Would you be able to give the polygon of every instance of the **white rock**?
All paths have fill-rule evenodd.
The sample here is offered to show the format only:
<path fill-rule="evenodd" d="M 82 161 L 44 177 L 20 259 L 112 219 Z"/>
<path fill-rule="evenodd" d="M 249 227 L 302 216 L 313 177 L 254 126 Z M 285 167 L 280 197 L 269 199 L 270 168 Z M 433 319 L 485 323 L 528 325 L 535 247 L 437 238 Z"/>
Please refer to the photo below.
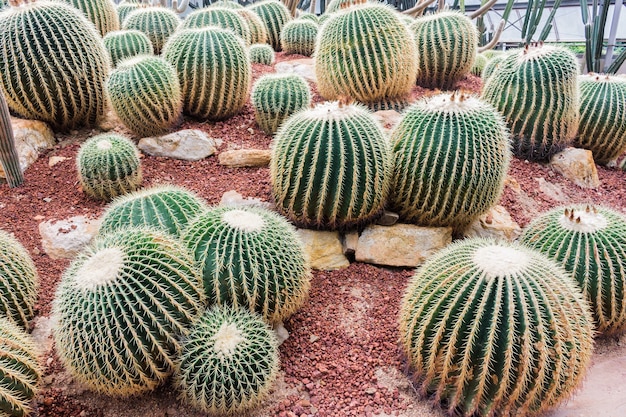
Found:
<path fill-rule="evenodd" d="M 521 233 L 521 228 L 512 218 L 507 210 L 502 205 L 496 205 L 468 226 L 463 232 L 464 237 L 480 237 L 493 238 L 513 241 L 518 238 Z"/>
<path fill-rule="evenodd" d="M 306 80 L 312 82 L 317 83 L 317 80 L 315 72 L 315 66 L 313 58 L 304 58 L 293 60 L 280 62 L 275 65 L 275 69 L 277 73 L 294 73 L 302 76 Z"/>
<path fill-rule="evenodd" d="M 343 236 L 342 243 L 343 252 L 346 256 L 355 254 L 358 245 L 359 233 L 356 231 L 346 232 Z"/>
<path fill-rule="evenodd" d="M 222 165 L 230 167 L 265 167 L 269 165 L 271 157 L 271 151 L 263 149 L 240 149 L 234 150 L 235 149 L 221 152 L 218 157 L 218 161 Z"/>
<path fill-rule="evenodd" d="M 71 259 L 87 245 L 97 233 L 101 222 L 101 219 L 89 219 L 81 215 L 62 220 L 49 220 L 39 224 L 39 231 L 42 238 L 42 245 L 44 250 L 49 257 L 53 259 Z"/>
<path fill-rule="evenodd" d="M 325 231 L 319 231 L 304 229 L 298 229 L 297 232 L 304 245 L 305 252 L 313 269 L 324 270 L 333 270 L 347 268 L 350 264 L 348 260 L 343 253 L 342 243 L 339 236 L 339 232 Z"/>
<path fill-rule="evenodd" d="M 55 144 L 55 138 L 52 129 L 44 122 L 33 120 L 11 118 L 16 150 L 19 158 L 20 166 L 23 172 L 33 163 L 37 160 L 41 152 L 51 147 Z M 0 164 L 0 178 L 6 178 L 6 174 Z"/>
<path fill-rule="evenodd" d="M 51 156 L 49 159 L 48 166 L 51 168 L 60 163 L 71 158 L 60 156 Z"/>
<path fill-rule="evenodd" d="M 273 329 L 276 335 L 278 342 L 280 346 L 284 341 L 288 339 L 289 335 L 289 333 L 285 328 L 283 322 L 278 322 L 280 323 L 275 324 Z"/>
<path fill-rule="evenodd" d="M 191 161 L 195 161 L 203 159 L 215 153 L 218 145 L 215 139 L 209 137 L 205 132 L 195 129 L 186 129 L 162 136 L 142 138 L 138 144 L 138 148 L 147 154 L 154 156 L 160 156 Z"/>
<path fill-rule="evenodd" d="M 584 188 L 597 188 L 600 184 L 595 163 L 594 162 L 592 152 L 589 150 L 569 147 L 551 157 L 550 165 L 552 168 L 577 185 Z"/>
<path fill-rule="evenodd" d="M 41 353 L 44 353 L 48 351 L 52 348 L 53 341 L 52 334 L 54 329 L 57 325 L 58 321 L 55 316 L 45 317 L 47 316 L 40 316 L 35 318 L 31 335 L 35 343 L 39 348 Z"/>
<path fill-rule="evenodd" d="M 235 207 L 242 206 L 252 206 L 261 207 L 266 209 L 273 210 L 274 206 L 270 203 L 255 197 L 250 197 L 244 198 L 241 194 L 234 190 L 231 190 L 224 193 L 220 201 L 219 206 L 231 206 Z"/>

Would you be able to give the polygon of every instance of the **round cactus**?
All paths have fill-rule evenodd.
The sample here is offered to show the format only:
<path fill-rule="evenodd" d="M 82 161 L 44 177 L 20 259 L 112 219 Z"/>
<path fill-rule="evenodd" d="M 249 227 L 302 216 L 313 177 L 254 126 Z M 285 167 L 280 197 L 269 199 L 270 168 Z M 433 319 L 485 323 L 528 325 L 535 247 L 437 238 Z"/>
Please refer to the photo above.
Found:
<path fill-rule="evenodd" d="M 485 212 L 498 201 L 502 191 L 510 159 L 508 133 L 503 119 L 492 106 L 475 97 L 455 93 L 434 96 L 420 101 L 405 111 L 404 117 L 392 133 L 391 141 L 394 145 L 395 163 L 389 206 L 400 214 L 401 218 L 421 225 L 463 227 Z"/>
<path fill-rule="evenodd" d="M 301 243 L 293 227 L 283 218 L 267 210 L 251 207 L 218 207 L 204 212 L 194 219 L 183 233 L 182 239 L 190 249 L 203 269 L 204 286 L 209 304 L 230 305 L 256 311 L 268 322 L 273 323 L 282 321 L 299 309 L 307 297 L 310 284 L 310 272 Z"/>
<path fill-rule="evenodd" d="M 268 42 L 268 36 L 267 29 L 265 24 L 257 14 L 245 8 L 235 9 L 236 13 L 244 19 L 248 25 L 250 32 L 250 44 L 264 44 Z"/>
<path fill-rule="evenodd" d="M 36 268 L 28 252 L 15 237 L 0 229 L 0 314 L 27 330 L 29 322 L 34 316 L 34 306 L 37 300 L 37 292 L 39 280 Z"/>
<path fill-rule="evenodd" d="M 485 67 L 489 61 L 489 60 L 486 56 L 481 53 L 480 53 L 476 55 L 476 58 L 470 72 L 474 75 L 477 76 L 481 76 Z"/>
<path fill-rule="evenodd" d="M 66 131 L 77 127 L 95 125 L 99 117 L 103 116 L 106 102 L 104 87 L 110 64 L 107 53 L 93 24 L 78 10 L 63 2 L 36 1 L 9 8 L 0 15 L 0 93 L 3 93 L 10 109 L 24 118 L 41 120 L 50 124 L 53 129 Z M 33 40 L 55 40 L 49 42 Z"/>
<path fill-rule="evenodd" d="M 281 1 L 275 0 L 263 0 L 256 3 L 251 4 L 248 8 L 259 16 L 265 25 L 267 30 L 268 38 L 268 42 L 276 52 L 281 52 L 280 35 L 283 26 L 292 19 L 289 11 L 285 5 Z"/>
<path fill-rule="evenodd" d="M 239 414 L 254 407 L 268 395 L 272 382 L 276 379 L 279 368 L 278 344 L 272 330 L 260 317 L 245 310 L 226 307 L 214 307 L 206 312 L 194 325 L 190 334 L 184 342 L 181 357 L 177 364 L 176 381 L 183 399 L 204 412 L 211 414 Z"/>
<path fill-rule="evenodd" d="M 36 345 L 30 336 L 22 329 L 3 317 L 0 317 L 0 402 L 2 406 L 0 415 L 9 417 L 16 416 L 27 416 L 31 410 L 30 403 L 37 393 L 42 372 L 38 363 Z"/>
<path fill-rule="evenodd" d="M 319 26 L 319 17 L 315 14 L 308 12 L 303 12 L 305 13 L 301 13 L 298 17 L 298 19 L 302 20 L 306 20 L 311 21 L 315 23 Z"/>
<path fill-rule="evenodd" d="M 419 61 L 417 80 L 417 84 L 430 88 L 449 89 L 471 71 L 477 53 L 478 33 L 475 26 L 470 18 L 459 12 L 453 11 L 445 11 L 427 15 L 418 18 L 411 24 L 410 28 L 414 35 Z"/>
<path fill-rule="evenodd" d="M 132 58 L 121 62 L 111 74 L 106 84 L 106 88 L 113 108 L 120 120 L 131 130 L 138 135 L 145 136 L 157 135 L 165 132 L 179 123 L 182 119 L 182 97 L 177 73 L 173 66 L 161 57 L 143 55 Z"/>
<path fill-rule="evenodd" d="M 142 173 L 137 146 L 126 137 L 116 134 L 105 133 L 92 137 L 81 145 L 76 160 L 79 179 L 84 192 L 95 199 L 109 200 L 114 197 L 134 191 L 140 186 L 142 179 Z"/>
<path fill-rule="evenodd" d="M 558 262 L 576 279 L 592 308 L 598 331 L 605 334 L 614 334 L 626 330 L 626 218 L 621 214 L 604 207 L 575 206 L 570 208 L 556 208 L 545 213 L 533 221 L 525 230 L 520 238 L 520 242 L 543 253 Z"/>
<path fill-rule="evenodd" d="M 267 65 L 273 65 L 275 61 L 275 53 L 273 49 L 270 45 L 266 44 L 254 44 L 249 47 L 249 55 L 251 63 L 257 63 Z"/>
<path fill-rule="evenodd" d="M 178 31 L 166 45 L 162 56 L 176 68 L 180 80 L 185 112 L 200 119 L 221 120 L 232 116 L 241 110 L 247 101 L 251 77 L 251 66 L 243 40 L 231 31 L 215 27 L 209 27 L 198 29 L 189 29 Z"/>
<path fill-rule="evenodd" d="M 213 8 L 217 7 L 222 8 L 226 8 L 235 10 L 239 10 L 245 8 L 237 2 L 236 1 L 228 0 L 219 0 L 214 2 L 213 2 L 209 5 L 205 7 L 208 8 Z"/>
<path fill-rule="evenodd" d="M 306 56 L 311 56 L 315 49 L 315 44 L 318 31 L 318 25 L 310 20 L 297 19 L 289 22 L 282 29 L 280 37 L 281 46 L 282 50 L 288 54 L 298 54 Z"/>
<path fill-rule="evenodd" d="M 590 74 L 579 77 L 580 93 L 580 120 L 577 137 L 575 142 L 578 146 L 591 150 L 596 163 L 606 164 L 620 156 L 626 149 L 626 78 L 604 75 Z"/>
<path fill-rule="evenodd" d="M 250 45 L 251 40 L 250 29 L 245 19 L 238 14 L 235 10 L 224 8 L 211 7 L 197 10 L 189 14 L 182 23 L 180 29 L 196 29 L 210 26 L 214 26 L 232 30 L 237 35 L 243 39 L 247 46 Z"/>
<path fill-rule="evenodd" d="M 343 96 L 347 96 L 378 109 L 394 108 L 396 104 L 385 104 L 401 102 L 406 105 L 406 99 L 414 84 L 417 71 L 417 57 L 414 40 L 408 29 L 399 19 L 396 12 L 388 6 L 379 4 L 367 4 L 358 7 L 350 8 L 336 13 L 321 27 L 316 46 L 315 70 L 320 94 L 328 100 L 334 100 Z"/>
<path fill-rule="evenodd" d="M 141 7 L 129 14 L 124 20 L 122 28 L 127 30 L 132 29 L 138 30 L 146 34 L 150 40 L 153 46 L 155 54 L 160 54 L 163 47 L 168 38 L 173 34 L 180 24 L 180 20 L 177 14 L 173 10 L 163 7 Z"/>
<path fill-rule="evenodd" d="M 488 77 L 483 87 L 482 97 L 496 107 L 505 117 L 513 138 L 513 153 L 520 158 L 536 161 L 545 161 L 571 143 L 578 129 L 579 115 L 578 64 L 575 55 L 567 48 L 546 45 L 534 47 L 527 47 L 516 52 L 506 54 L 498 66 L 498 70 Z"/>
<path fill-rule="evenodd" d="M 115 6 L 118 14 L 120 25 L 124 25 L 123 24 L 126 18 L 131 12 L 136 10 L 143 6 L 139 3 L 129 2 L 124 1 Z"/>
<path fill-rule="evenodd" d="M 556 405 L 571 394 L 581 381 L 590 362 L 593 346 L 593 328 L 589 307 L 575 283 L 560 266 L 540 253 L 518 245 L 484 239 L 469 239 L 450 245 L 426 261 L 411 280 L 403 298 L 399 321 L 401 343 L 421 385 L 421 391 L 445 403 L 449 412 L 465 416 L 513 415 L 518 416 L 536 415 Z"/>
<path fill-rule="evenodd" d="M 140 190 L 115 199 L 107 208 L 101 219 L 100 234 L 106 234 L 124 228 L 134 226 L 146 226 L 156 228 L 178 237 L 190 221 L 205 209 L 205 202 L 185 188 L 171 186 L 156 186 Z"/>
<path fill-rule="evenodd" d="M 152 45 L 148 37 L 144 33 L 137 30 L 122 30 L 118 31 L 110 32 L 103 38 L 104 45 L 110 56 L 114 67 L 120 62 L 125 59 L 140 55 L 152 55 L 154 52 Z"/>
<path fill-rule="evenodd" d="M 483 79 L 483 83 L 494 73 L 506 56 L 507 54 L 503 53 L 498 55 L 492 56 L 485 65 L 485 66 L 481 74 L 481 78 Z"/>
<path fill-rule="evenodd" d="M 354 6 L 359 6 L 365 2 L 362 0 L 331 0 L 327 5 L 325 9 L 325 16 L 348 8 Z M 376 0 L 369 0 L 367 2 L 376 3 Z"/>
<path fill-rule="evenodd" d="M 380 125 L 364 107 L 357 105 L 345 105 L 335 102 L 327 102 L 294 114 L 282 124 L 275 137 L 271 156 L 270 173 L 274 197 L 278 210 L 300 227 L 320 229 L 347 229 L 371 222 L 381 214 L 389 191 L 391 167 L 391 158 L 386 139 Z"/>
<path fill-rule="evenodd" d="M 192 256 L 178 241 L 164 233 L 149 229 L 130 228 L 99 237 L 76 258 L 65 273 L 58 287 L 53 304 L 53 314 L 59 319 L 54 331 L 57 352 L 61 361 L 74 378 L 92 389 L 109 395 L 126 396 L 150 391 L 164 381 L 173 371 L 174 361 L 180 352 L 179 338 L 185 335 L 190 325 L 203 311 L 203 298 L 201 277 Z"/>
<path fill-rule="evenodd" d="M 63 0 L 65 1 L 84 13 L 89 20 L 95 25 L 101 36 L 105 36 L 108 32 L 120 30 L 120 24 L 119 17 L 114 0 Z"/>
<path fill-rule="evenodd" d="M 268 134 L 273 134 L 284 120 L 297 111 L 309 107 L 311 100 L 311 95 L 309 85 L 300 75 L 294 74 L 277 74 L 273 73 L 259 77 L 253 87 L 251 97 L 252 104 L 254 108 L 256 121 L 264 132 Z"/>

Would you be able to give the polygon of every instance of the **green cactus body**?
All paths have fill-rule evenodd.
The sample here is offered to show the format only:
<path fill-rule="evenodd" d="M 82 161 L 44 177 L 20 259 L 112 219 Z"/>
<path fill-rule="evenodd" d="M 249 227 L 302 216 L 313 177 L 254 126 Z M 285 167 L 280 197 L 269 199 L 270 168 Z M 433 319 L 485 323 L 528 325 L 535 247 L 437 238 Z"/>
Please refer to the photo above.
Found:
<path fill-rule="evenodd" d="M 546 46 L 528 47 L 515 52 L 506 54 L 504 59 L 499 63 L 498 70 L 486 79 L 482 92 L 482 97 L 493 105 L 504 115 L 513 138 L 512 149 L 514 154 L 520 158 L 535 161 L 546 161 L 553 155 L 571 144 L 577 132 L 579 119 L 578 65 L 575 55 L 565 47 Z"/>
<path fill-rule="evenodd" d="M 595 162 L 601 164 L 606 164 L 620 156 L 626 149 L 626 78 L 604 75 L 588 74 L 579 77 L 580 93 L 580 120 L 577 137 L 575 141 L 576 145 L 592 151 Z"/>
<path fill-rule="evenodd" d="M 273 65 L 275 61 L 275 53 L 273 49 L 270 45 L 266 44 L 254 44 L 249 47 L 249 55 L 251 63 L 257 63 L 265 65 Z"/>
<path fill-rule="evenodd" d="M 486 64 L 481 74 L 482 79 L 484 84 L 488 78 L 496 71 L 502 61 L 506 58 L 506 54 L 503 53 L 495 56 L 491 57 Z"/>
<path fill-rule="evenodd" d="M 41 379 L 42 371 L 38 363 L 38 354 L 36 346 L 30 335 L 21 328 L 9 321 L 4 317 L 0 317 L 0 415 L 8 417 L 26 417 L 31 411 L 30 403 L 38 391 L 38 385 Z"/>
<path fill-rule="evenodd" d="M 282 50 L 288 54 L 298 54 L 306 56 L 311 56 L 315 49 L 315 44 L 318 31 L 318 24 L 309 20 L 297 19 L 286 23 L 281 32 L 280 39 Z"/>
<path fill-rule="evenodd" d="M 364 3 L 363 0 L 331 0 L 327 5 L 325 9 L 325 14 L 327 15 L 349 8 L 353 6 L 359 6 Z M 375 4 L 379 2 L 376 0 L 368 0 L 367 3 Z"/>
<path fill-rule="evenodd" d="M 180 352 L 179 338 L 186 334 L 192 321 L 199 317 L 203 309 L 203 297 L 201 277 L 191 254 L 175 239 L 167 234 L 152 229 L 131 228 L 97 237 L 93 244 L 80 253 L 65 272 L 57 290 L 53 304 L 53 314 L 59 319 L 54 331 L 57 353 L 65 367 L 75 379 L 94 390 L 108 395 L 127 396 L 150 391 L 163 382 L 173 371 L 174 361 Z"/>
<path fill-rule="evenodd" d="M 125 20 L 128 15 L 132 12 L 142 7 L 141 4 L 137 3 L 132 3 L 122 2 L 117 5 L 116 8 L 118 14 L 120 25 L 123 26 Z"/>
<path fill-rule="evenodd" d="M 319 17 L 319 24 L 321 28 L 322 24 L 326 22 L 331 16 L 331 14 L 329 13 L 325 13 L 320 16 Z"/>
<path fill-rule="evenodd" d="M 315 70 L 320 94 L 328 100 L 334 100 L 344 96 L 348 96 L 371 107 L 382 109 L 387 108 L 386 102 L 406 102 L 406 98 L 410 92 L 415 81 L 417 70 L 417 57 L 414 40 L 408 29 L 399 19 L 395 11 L 386 5 L 369 4 L 337 12 L 321 27 L 316 46 Z"/>
<path fill-rule="evenodd" d="M 214 7 L 223 8 L 238 10 L 245 8 L 237 2 L 236 1 L 228 0 L 219 0 L 214 2 L 207 6 L 205 7 L 208 8 L 216 8 Z"/>
<path fill-rule="evenodd" d="M 146 34 L 150 40 L 153 46 L 155 54 L 160 54 L 163 47 L 167 40 L 176 30 L 180 24 L 180 20 L 177 14 L 172 9 L 161 7 L 141 7 L 129 14 L 124 20 L 122 28 L 127 30 L 132 29 L 138 30 Z"/>
<path fill-rule="evenodd" d="M 563 266 L 579 284 L 592 308 L 598 331 L 604 334 L 616 334 L 626 329 L 626 218 L 621 214 L 605 207 L 576 206 L 568 208 L 557 208 L 549 211 L 534 220 L 525 230 L 520 238 L 520 242 L 543 253 Z"/>
<path fill-rule="evenodd" d="M 266 322 L 275 323 L 284 320 L 300 308 L 306 299 L 310 285 L 310 271 L 302 245 L 293 227 L 283 218 L 267 210 L 251 207 L 219 207 L 210 209 L 196 217 L 183 232 L 182 239 L 195 255 L 197 261 L 203 269 L 204 287 L 210 305 L 231 305 L 259 313 Z"/>
<path fill-rule="evenodd" d="M 267 396 L 279 369 L 279 357 L 278 344 L 272 330 L 260 317 L 245 310 L 223 307 L 214 307 L 206 312 L 194 325 L 189 335 L 184 342 L 181 357 L 177 365 L 176 382 L 184 400 L 206 413 L 224 415 L 239 415 L 257 405 Z"/>
<path fill-rule="evenodd" d="M 476 55 L 476 58 L 470 72 L 474 75 L 477 76 L 481 76 L 485 67 L 489 61 L 489 59 L 485 56 L 480 53 Z"/>
<path fill-rule="evenodd" d="M 446 11 L 419 17 L 411 24 L 410 28 L 414 35 L 419 61 L 417 76 L 417 83 L 428 88 L 450 89 L 471 70 L 477 53 L 478 35 L 476 28 L 471 19 L 460 12 L 452 11 Z"/>
<path fill-rule="evenodd" d="M 41 120 L 50 124 L 53 129 L 65 131 L 79 127 L 95 125 L 99 117 L 103 116 L 106 102 L 104 87 L 110 64 L 107 53 L 93 24 L 80 12 L 68 4 L 61 2 L 38 1 L 7 9 L 0 14 L 0 93 L 4 94 L 10 109 L 24 118 Z M 46 43 L 40 40 L 55 40 Z"/>
<path fill-rule="evenodd" d="M 108 32 L 120 30 L 120 22 L 118 13 L 115 4 L 112 0 L 61 0 L 70 4 L 85 14 L 90 21 L 94 23 L 101 36 L 105 36 Z"/>
<path fill-rule="evenodd" d="M 402 302 L 399 321 L 401 343 L 421 385 L 421 391 L 444 403 L 450 413 L 465 416 L 533 416 L 553 407 L 569 396 L 582 380 L 590 362 L 593 346 L 593 327 L 589 307 L 575 283 L 560 266 L 540 253 L 519 245 L 484 239 L 470 239 L 451 244 L 427 260 L 410 281 Z"/>
<path fill-rule="evenodd" d="M 183 95 L 184 111 L 195 117 L 212 120 L 221 120 L 232 116 L 241 110 L 247 101 L 251 78 L 251 65 L 244 42 L 231 31 L 215 27 L 182 30 L 177 32 L 166 45 L 162 56 L 175 67 L 178 73 Z"/>
<path fill-rule="evenodd" d="M 304 12 L 306 13 L 301 13 L 298 17 L 298 19 L 302 20 L 306 20 L 311 21 L 315 23 L 319 26 L 319 18 L 318 16 L 314 14 L 309 12 Z"/>
<path fill-rule="evenodd" d="M 196 10 L 187 16 L 181 25 L 181 29 L 196 29 L 211 26 L 215 26 L 231 30 L 237 35 L 243 39 L 248 47 L 251 41 L 250 29 L 245 19 L 238 14 L 235 10 L 223 8 L 212 7 Z"/>
<path fill-rule="evenodd" d="M 463 227 L 485 212 L 497 202 L 502 191 L 510 159 L 508 133 L 503 119 L 491 105 L 475 97 L 455 93 L 438 95 L 420 101 L 406 110 L 404 117 L 393 131 L 391 139 L 395 156 L 395 164 L 389 206 L 398 213 L 402 219 L 422 225 Z"/>
<path fill-rule="evenodd" d="M 250 44 L 266 44 L 268 41 L 268 36 L 267 29 L 265 24 L 257 14 L 245 8 L 235 9 L 236 13 L 244 19 L 248 25 L 250 32 Z"/>
<path fill-rule="evenodd" d="M 301 76 L 294 74 L 268 74 L 258 78 L 252 89 L 251 98 L 252 104 L 254 108 L 256 121 L 264 132 L 268 134 L 273 134 L 284 120 L 297 111 L 310 106 L 311 96 L 309 85 Z"/>
<path fill-rule="evenodd" d="M 121 62 L 111 74 L 106 84 L 106 88 L 113 108 L 118 117 L 130 130 L 139 135 L 146 136 L 162 134 L 178 124 L 182 119 L 182 97 L 177 73 L 174 67 L 167 61 L 161 57 L 145 55 L 132 58 Z"/>
<path fill-rule="evenodd" d="M 177 238 L 190 221 L 205 209 L 205 202 L 189 191 L 183 188 L 169 185 L 170 186 L 157 186 L 140 190 L 115 199 L 107 208 L 101 218 L 100 234 L 104 234 L 132 226 L 146 226 L 156 228 L 169 233 Z"/>
<path fill-rule="evenodd" d="M 137 146 L 126 137 L 116 134 L 105 133 L 90 138 L 81 145 L 76 160 L 79 179 L 84 192 L 95 199 L 110 200 L 114 197 L 134 191 L 140 186 L 142 179 L 142 173 Z"/>
<path fill-rule="evenodd" d="M 140 55 L 152 55 L 154 52 L 152 45 L 148 37 L 144 33 L 137 30 L 121 30 L 119 31 L 109 32 L 103 39 L 104 45 L 109 54 L 114 67 L 120 62 L 125 59 Z"/>
<path fill-rule="evenodd" d="M 367 109 L 358 105 L 344 106 L 336 102 L 326 102 L 294 114 L 283 123 L 275 136 L 272 148 L 270 171 L 273 193 L 278 210 L 300 227 L 319 229 L 347 229 L 371 222 L 381 214 L 389 191 L 391 167 L 391 157 L 382 128 Z"/>
<path fill-rule="evenodd" d="M 36 268 L 28 252 L 15 237 L 0 229 L 0 314 L 25 329 L 29 328 L 29 322 L 34 316 L 34 306 L 37 300 L 37 293 L 39 281 Z"/>
<path fill-rule="evenodd" d="M 280 34 L 284 25 L 292 19 L 289 11 L 285 5 L 280 1 L 276 0 L 263 0 L 259 2 L 251 4 L 248 8 L 259 16 L 265 25 L 267 30 L 268 38 L 268 42 L 276 52 L 281 52 Z"/>

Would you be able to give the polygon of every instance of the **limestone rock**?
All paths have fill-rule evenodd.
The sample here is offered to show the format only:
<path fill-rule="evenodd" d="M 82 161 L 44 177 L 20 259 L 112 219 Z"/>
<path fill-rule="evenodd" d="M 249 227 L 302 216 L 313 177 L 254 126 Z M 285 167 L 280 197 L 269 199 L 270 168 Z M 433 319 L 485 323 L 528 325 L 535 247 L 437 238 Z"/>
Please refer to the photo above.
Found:
<path fill-rule="evenodd" d="M 344 255 L 349 256 L 356 254 L 356 249 L 358 245 L 359 233 L 355 231 L 345 233 L 343 236 L 342 245 Z"/>
<path fill-rule="evenodd" d="M 138 144 L 138 148 L 147 154 L 154 156 L 159 156 L 192 161 L 200 160 L 212 155 L 216 152 L 216 147 L 220 145 L 204 132 L 196 129 L 188 129 L 161 136 L 142 138 Z"/>
<path fill-rule="evenodd" d="M 33 163 L 37 160 L 41 152 L 51 147 L 55 144 L 55 137 L 53 132 L 47 123 L 41 121 L 11 118 L 11 121 L 14 135 L 15 145 L 18 155 L 21 168 L 23 172 Z M 0 164 L 0 178 L 6 178 L 6 174 Z"/>
<path fill-rule="evenodd" d="M 452 236 L 452 228 L 448 227 L 437 228 L 412 225 L 399 223 L 392 226 L 369 225 L 360 235 L 355 256 L 356 261 L 381 265 L 413 267 L 420 265 L 428 257 L 451 242 Z"/>
<path fill-rule="evenodd" d="M 313 269 L 322 270 L 334 270 L 348 267 L 350 263 L 343 253 L 342 243 L 339 237 L 339 232 L 325 231 L 319 231 L 304 229 L 298 229 L 297 232 L 304 245 L 305 252 Z"/>
<path fill-rule="evenodd" d="M 511 217 L 508 211 L 502 205 L 496 205 L 468 226 L 462 234 L 466 237 L 480 237 L 493 238 L 513 241 L 518 238 L 521 233 L 521 228 Z"/>
<path fill-rule="evenodd" d="M 250 197 L 244 198 L 241 194 L 234 190 L 230 190 L 223 194 L 219 204 L 221 206 L 230 206 L 234 207 L 247 206 L 252 206 L 261 207 L 272 211 L 275 207 L 271 203 L 267 202 L 255 197 Z"/>
<path fill-rule="evenodd" d="M 600 184 L 595 163 L 593 159 L 592 152 L 588 150 L 569 147 L 551 157 L 550 165 L 553 169 L 577 185 L 584 188 L 597 188 Z"/>
<path fill-rule="evenodd" d="M 42 245 L 44 250 L 51 259 L 71 259 L 87 245 L 97 233 L 101 222 L 101 219 L 89 219 L 84 216 L 77 216 L 62 220 L 49 220 L 39 224 L 39 231 L 42 238 Z"/>
<path fill-rule="evenodd" d="M 275 69 L 277 73 L 294 73 L 302 76 L 306 80 L 312 82 L 317 83 L 317 79 L 315 73 L 314 58 L 303 58 L 300 59 L 285 61 L 276 64 Z"/>
<path fill-rule="evenodd" d="M 289 332 L 285 329 L 284 325 L 282 322 L 278 322 L 280 323 L 275 324 L 273 329 L 279 344 L 280 345 L 286 340 L 287 340 L 289 336 Z"/>
<path fill-rule="evenodd" d="M 271 150 L 253 149 L 239 149 L 237 150 L 229 150 L 220 153 L 218 157 L 219 163 L 222 165 L 230 167 L 264 167 L 269 165 L 271 156 Z"/>

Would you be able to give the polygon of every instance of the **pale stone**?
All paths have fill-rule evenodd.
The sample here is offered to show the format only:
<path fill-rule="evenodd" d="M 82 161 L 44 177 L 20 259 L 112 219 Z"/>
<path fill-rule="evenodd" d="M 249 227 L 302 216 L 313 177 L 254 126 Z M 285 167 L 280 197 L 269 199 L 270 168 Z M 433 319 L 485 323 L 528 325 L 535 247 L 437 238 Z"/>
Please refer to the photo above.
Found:
<path fill-rule="evenodd" d="M 406 224 L 397 224 L 392 226 L 369 225 L 360 235 L 355 256 L 356 261 L 381 265 L 413 267 L 420 265 L 427 258 L 451 242 L 452 236 L 452 227 L 424 227 Z"/>
<path fill-rule="evenodd" d="M 51 168 L 60 163 L 71 158 L 60 156 L 51 156 L 49 159 L 48 166 Z"/>
<path fill-rule="evenodd" d="M 388 211 L 384 211 L 383 216 L 378 219 L 376 223 L 376 224 L 384 226 L 391 226 L 397 223 L 399 219 L 399 215 L 396 213 Z"/>
<path fill-rule="evenodd" d="M 58 323 L 56 316 L 52 316 L 48 317 L 44 316 L 38 316 L 33 321 L 33 328 L 31 334 L 31 336 L 36 346 L 38 346 L 41 353 L 48 352 L 52 347 L 54 339 L 52 337 L 54 329 Z"/>
<path fill-rule="evenodd" d="M 521 228 L 512 218 L 507 210 L 502 205 L 497 205 L 482 215 L 468 226 L 462 234 L 466 237 L 480 237 L 501 239 L 511 241 L 517 240 L 521 233 Z"/>
<path fill-rule="evenodd" d="M 593 159 L 592 152 L 589 150 L 569 147 L 551 157 L 550 165 L 553 169 L 577 185 L 584 188 L 597 188 L 600 184 L 595 163 Z"/>
<path fill-rule="evenodd" d="M 221 206 L 239 207 L 244 206 L 254 206 L 264 208 L 272 211 L 275 207 L 271 203 L 267 202 L 255 197 L 248 197 L 244 198 L 241 194 L 234 190 L 230 190 L 223 194 L 219 204 Z"/>
<path fill-rule="evenodd" d="M 14 118 L 12 116 L 11 121 L 13 131 L 15 146 L 18 156 L 21 169 L 23 173 L 28 167 L 34 163 L 43 151 L 51 147 L 55 144 L 55 137 L 53 132 L 47 123 L 39 121 Z M 5 178 L 7 177 L 0 163 L 0 177 Z"/>
<path fill-rule="evenodd" d="M 115 112 L 112 107 L 108 107 L 105 112 L 103 116 L 98 120 L 98 128 L 103 131 L 107 132 L 112 130 L 116 128 L 116 127 L 120 127 L 124 126 L 123 122 L 119 118 Z"/>
<path fill-rule="evenodd" d="M 49 257 L 53 259 L 71 259 L 87 245 L 98 232 L 101 221 L 100 219 L 89 219 L 84 216 L 77 216 L 62 220 L 49 220 L 39 224 L 39 231 L 42 238 L 42 245 L 44 250 Z"/>
<path fill-rule="evenodd" d="M 539 189 L 544 195 L 553 200 L 560 203 L 569 203 L 570 199 L 564 191 L 561 186 L 548 181 L 544 177 L 534 178 L 534 180 L 538 182 Z"/>
<path fill-rule="evenodd" d="M 301 59 L 285 61 L 276 64 L 275 69 L 277 73 L 293 73 L 297 74 L 301 76 L 306 80 L 312 82 L 317 83 L 317 80 L 315 72 L 315 66 L 313 58 L 303 58 Z"/>
<path fill-rule="evenodd" d="M 138 144 L 138 148 L 149 155 L 158 156 L 191 161 L 195 161 L 203 159 L 214 154 L 218 145 L 214 139 L 209 137 L 205 132 L 195 129 L 188 129 L 161 136 L 142 138 Z"/>
<path fill-rule="evenodd" d="M 239 149 L 237 150 L 229 150 L 220 153 L 218 157 L 219 163 L 222 165 L 230 167 L 264 167 L 269 165 L 271 156 L 271 150 L 253 149 Z"/>
<path fill-rule="evenodd" d="M 358 245 L 359 233 L 355 231 L 345 233 L 343 236 L 342 245 L 344 255 L 348 256 L 349 255 L 354 255 L 356 251 Z"/>
<path fill-rule="evenodd" d="M 339 232 L 333 231 L 319 231 L 304 229 L 298 229 L 297 232 L 304 245 L 305 252 L 313 269 L 322 270 L 334 270 L 348 267 L 350 263 L 343 253 L 342 243 L 339 236 Z"/>
<path fill-rule="evenodd" d="M 285 329 L 284 325 L 282 322 L 278 322 L 280 323 L 275 324 L 273 329 L 277 338 L 279 347 L 285 340 L 287 340 L 289 336 L 289 332 Z"/>

